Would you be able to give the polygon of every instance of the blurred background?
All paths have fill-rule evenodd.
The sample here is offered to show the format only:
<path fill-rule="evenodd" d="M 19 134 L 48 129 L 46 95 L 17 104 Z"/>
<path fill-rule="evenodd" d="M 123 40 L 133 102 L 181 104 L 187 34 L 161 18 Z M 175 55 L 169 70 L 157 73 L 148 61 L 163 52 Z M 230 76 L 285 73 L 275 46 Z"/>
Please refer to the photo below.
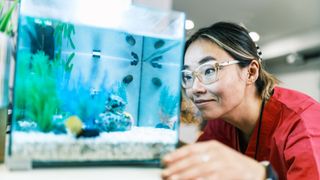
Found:
<path fill-rule="evenodd" d="M 194 27 L 186 32 L 188 37 L 201 27 L 208 26 L 219 21 L 229 21 L 243 24 L 251 31 L 257 33 L 252 35 L 257 39 L 257 43 L 261 48 L 263 56 L 267 69 L 278 77 L 282 82 L 281 86 L 283 86 L 303 91 L 319 101 L 320 101 L 320 6 L 320 0 L 307 0 L 301 1 L 293 0 L 267 0 L 242 0 L 238 1 L 228 0 L 172 0 L 172 9 L 185 12 L 187 19 L 193 21 Z"/>

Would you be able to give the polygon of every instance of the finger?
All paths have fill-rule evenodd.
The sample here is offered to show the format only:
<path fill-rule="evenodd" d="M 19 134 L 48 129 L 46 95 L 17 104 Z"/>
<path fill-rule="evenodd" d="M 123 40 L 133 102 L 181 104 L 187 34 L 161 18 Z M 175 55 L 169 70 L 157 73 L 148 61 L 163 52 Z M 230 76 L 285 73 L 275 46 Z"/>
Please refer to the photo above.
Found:
<path fill-rule="evenodd" d="M 199 163 L 194 163 L 194 164 L 189 166 L 185 166 L 185 168 L 179 170 L 171 174 L 177 179 L 201 179 L 205 177 L 206 176 L 214 174 L 218 168 L 219 165 L 214 161 L 211 155 L 207 154 L 206 155 L 202 155 L 197 157 L 197 159 L 191 159 L 189 160 L 194 162 L 196 161 Z"/>
<path fill-rule="evenodd" d="M 206 150 L 206 144 L 204 143 L 196 143 L 198 144 L 189 145 L 181 148 L 171 153 L 164 156 L 163 161 L 164 164 L 167 165 L 180 159 L 182 159 L 188 156 L 193 153 L 205 152 Z"/>
<path fill-rule="evenodd" d="M 208 163 L 211 159 L 211 157 L 207 152 L 206 154 L 200 153 L 202 154 L 189 155 L 189 156 L 178 161 L 176 161 L 170 164 L 170 166 L 163 171 L 162 174 L 163 177 L 167 177 L 175 175 L 180 174 L 191 169 L 197 169 L 200 165 L 201 167 L 204 163 Z"/>

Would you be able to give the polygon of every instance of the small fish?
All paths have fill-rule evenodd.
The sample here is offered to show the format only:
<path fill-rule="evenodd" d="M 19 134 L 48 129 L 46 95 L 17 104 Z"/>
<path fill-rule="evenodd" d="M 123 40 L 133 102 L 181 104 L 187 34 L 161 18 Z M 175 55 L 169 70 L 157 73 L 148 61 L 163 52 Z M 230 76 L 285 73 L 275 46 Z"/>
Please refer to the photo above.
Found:
<path fill-rule="evenodd" d="M 134 52 L 131 52 L 131 56 L 136 60 L 140 60 L 139 59 L 138 55 Z"/>
<path fill-rule="evenodd" d="M 139 58 L 137 54 L 133 52 L 131 52 L 131 56 L 136 60 L 131 61 L 131 63 L 129 64 L 136 66 L 138 64 Z"/>
<path fill-rule="evenodd" d="M 158 57 L 154 57 L 151 61 L 151 62 L 158 61 L 162 59 L 162 56 L 156 56 Z"/>
<path fill-rule="evenodd" d="M 132 35 L 127 35 L 126 37 L 126 41 L 129 45 L 134 46 L 136 43 L 136 41 Z"/>
<path fill-rule="evenodd" d="M 136 66 L 138 63 L 138 61 L 136 60 L 134 60 L 129 63 L 133 66 Z"/>
<path fill-rule="evenodd" d="M 157 77 L 153 77 L 152 80 L 152 82 L 155 86 L 160 87 L 162 85 L 162 81 Z"/>
<path fill-rule="evenodd" d="M 165 43 L 163 40 L 159 40 L 154 43 L 154 48 L 157 49 L 161 48 Z"/>
<path fill-rule="evenodd" d="M 162 67 L 162 65 L 158 63 L 154 62 L 151 62 L 151 66 L 154 68 L 156 68 L 161 69 Z"/>
<path fill-rule="evenodd" d="M 133 76 L 132 75 L 128 75 L 124 77 L 122 81 L 123 83 L 128 84 L 132 82 L 133 80 Z"/>
<path fill-rule="evenodd" d="M 83 126 L 83 124 L 79 117 L 74 115 L 75 116 L 71 116 L 66 119 L 65 124 L 66 128 L 73 134 L 77 136 L 81 133 Z"/>

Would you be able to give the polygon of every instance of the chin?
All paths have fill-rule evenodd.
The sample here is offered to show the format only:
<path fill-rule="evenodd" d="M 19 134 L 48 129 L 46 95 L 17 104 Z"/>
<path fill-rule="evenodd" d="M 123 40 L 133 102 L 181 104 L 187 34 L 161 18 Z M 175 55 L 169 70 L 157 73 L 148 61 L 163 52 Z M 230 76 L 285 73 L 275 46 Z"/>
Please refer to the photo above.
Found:
<path fill-rule="evenodd" d="M 221 116 L 216 113 L 212 112 L 212 109 L 211 111 L 207 111 L 203 110 L 205 111 L 201 111 L 202 118 L 205 120 L 210 120 L 217 119 Z"/>

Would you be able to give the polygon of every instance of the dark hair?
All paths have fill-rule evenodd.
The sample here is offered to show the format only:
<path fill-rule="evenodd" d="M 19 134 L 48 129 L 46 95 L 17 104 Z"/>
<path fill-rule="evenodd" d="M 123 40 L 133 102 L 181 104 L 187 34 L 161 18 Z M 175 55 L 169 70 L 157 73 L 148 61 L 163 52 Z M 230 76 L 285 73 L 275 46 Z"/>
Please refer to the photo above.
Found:
<path fill-rule="evenodd" d="M 257 60 L 259 63 L 259 76 L 255 83 L 258 92 L 262 98 L 268 99 L 271 95 L 274 85 L 278 83 L 278 79 L 263 69 L 262 65 L 261 52 L 256 44 L 251 38 L 247 29 L 240 25 L 234 23 L 224 22 L 218 22 L 208 27 L 200 29 L 187 40 L 185 47 L 185 52 L 192 43 L 199 39 L 205 39 L 211 42 L 216 44 L 226 51 L 229 55 L 235 59 L 240 60 L 239 66 L 244 67 L 248 66 L 252 60 Z"/>

